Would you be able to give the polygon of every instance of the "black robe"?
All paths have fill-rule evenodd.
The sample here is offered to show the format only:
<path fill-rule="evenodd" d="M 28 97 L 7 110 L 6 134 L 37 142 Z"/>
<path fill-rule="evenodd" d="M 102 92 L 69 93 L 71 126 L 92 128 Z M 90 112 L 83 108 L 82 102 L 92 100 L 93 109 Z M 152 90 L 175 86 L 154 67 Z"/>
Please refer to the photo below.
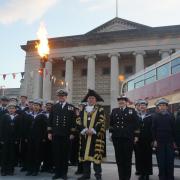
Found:
<path fill-rule="evenodd" d="M 89 161 L 91 161 L 97 164 L 99 164 L 101 163 L 105 153 L 105 118 L 104 111 L 103 107 L 99 106 L 100 105 L 95 105 L 93 110 L 91 113 L 87 113 L 85 109 L 85 107 L 81 112 L 80 117 L 78 117 L 76 121 L 77 123 L 77 128 L 78 128 L 80 132 L 84 129 L 87 128 L 94 128 L 94 129 L 96 132 L 96 134 L 91 135 L 93 136 L 84 135 L 80 134 L 80 147 L 79 158 L 80 162 Z"/>

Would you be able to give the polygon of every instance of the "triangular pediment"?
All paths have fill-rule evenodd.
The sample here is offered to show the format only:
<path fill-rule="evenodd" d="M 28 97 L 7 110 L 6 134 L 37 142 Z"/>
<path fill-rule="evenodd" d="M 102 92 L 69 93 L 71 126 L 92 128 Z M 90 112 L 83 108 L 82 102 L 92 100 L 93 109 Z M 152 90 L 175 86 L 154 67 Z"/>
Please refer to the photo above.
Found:
<path fill-rule="evenodd" d="M 90 33 L 101 33 L 108 32 L 117 31 L 121 31 L 133 29 L 140 29 L 151 28 L 148 26 L 137 23 L 129 21 L 124 19 L 118 18 L 117 17 L 113 19 L 98 27 L 89 32 L 88 31 L 88 35 Z"/>

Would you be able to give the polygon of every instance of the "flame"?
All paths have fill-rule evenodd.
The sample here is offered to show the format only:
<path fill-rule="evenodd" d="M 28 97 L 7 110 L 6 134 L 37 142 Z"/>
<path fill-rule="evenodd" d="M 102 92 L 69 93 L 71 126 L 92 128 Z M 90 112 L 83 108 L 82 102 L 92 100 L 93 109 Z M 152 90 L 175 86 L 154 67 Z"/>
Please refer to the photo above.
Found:
<path fill-rule="evenodd" d="M 37 33 L 37 36 L 39 41 L 36 45 L 36 47 L 40 56 L 43 57 L 47 57 L 47 54 L 48 56 L 50 50 L 48 42 L 47 33 L 46 29 L 43 23 L 41 23 Z"/>

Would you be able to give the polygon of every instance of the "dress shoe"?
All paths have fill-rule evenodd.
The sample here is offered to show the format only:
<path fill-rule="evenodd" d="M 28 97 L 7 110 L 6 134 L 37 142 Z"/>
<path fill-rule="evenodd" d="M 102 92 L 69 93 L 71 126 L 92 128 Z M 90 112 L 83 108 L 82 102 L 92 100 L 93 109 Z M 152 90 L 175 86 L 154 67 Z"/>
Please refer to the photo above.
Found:
<path fill-rule="evenodd" d="M 102 180 L 102 178 L 100 177 L 96 177 L 96 180 Z"/>
<path fill-rule="evenodd" d="M 149 180 L 149 175 L 146 175 L 145 178 L 145 180 Z"/>
<path fill-rule="evenodd" d="M 55 174 L 52 178 L 52 180 L 60 178 L 63 178 L 59 175 Z"/>
<path fill-rule="evenodd" d="M 138 179 L 139 180 L 145 180 L 145 176 L 144 175 L 140 175 Z"/>
<path fill-rule="evenodd" d="M 60 177 L 64 180 L 67 180 L 67 175 L 64 175 Z"/>
<path fill-rule="evenodd" d="M 78 180 L 86 180 L 90 179 L 90 176 L 86 176 L 84 175 L 80 177 L 79 176 Z"/>
<path fill-rule="evenodd" d="M 32 173 L 32 176 L 37 176 L 38 174 L 38 172 L 36 171 Z"/>
<path fill-rule="evenodd" d="M 1 176 L 6 176 L 8 174 L 5 172 L 1 172 Z"/>
<path fill-rule="evenodd" d="M 9 173 L 8 171 L 8 175 L 13 176 L 14 175 L 14 171 L 10 171 Z"/>
<path fill-rule="evenodd" d="M 28 170 L 24 167 L 22 167 L 20 171 L 20 172 L 24 172 Z"/>
<path fill-rule="evenodd" d="M 78 171 L 78 170 L 74 173 L 77 175 L 83 174 L 83 171 Z"/>
<path fill-rule="evenodd" d="M 33 172 L 28 171 L 26 174 L 26 176 L 31 176 Z"/>
<path fill-rule="evenodd" d="M 135 175 L 139 175 L 141 174 L 137 171 L 136 170 Z"/>

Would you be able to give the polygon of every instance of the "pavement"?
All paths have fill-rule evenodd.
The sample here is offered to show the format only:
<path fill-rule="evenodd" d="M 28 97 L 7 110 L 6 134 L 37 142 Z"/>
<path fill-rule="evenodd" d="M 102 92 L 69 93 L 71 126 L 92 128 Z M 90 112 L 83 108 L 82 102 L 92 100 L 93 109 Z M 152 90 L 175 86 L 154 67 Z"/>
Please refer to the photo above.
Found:
<path fill-rule="evenodd" d="M 52 178 L 52 174 L 44 173 L 40 173 L 37 177 L 29 176 L 28 177 L 24 175 L 26 173 L 19 172 L 19 168 L 16 168 L 15 175 L 13 176 L 6 176 L 4 177 L 0 176 L 0 180 L 51 180 Z M 105 180 L 119 180 L 118 177 L 117 167 L 116 164 L 104 163 L 102 165 L 102 179 Z M 68 180 L 75 180 L 80 176 L 74 175 L 75 170 L 76 172 L 76 167 L 69 167 L 68 176 Z M 150 176 L 150 180 L 158 180 L 158 169 L 159 168 L 155 167 L 153 169 L 153 174 L 154 175 Z M 180 170 L 179 168 L 175 168 L 175 180 L 180 180 Z M 138 180 L 138 176 L 135 175 L 135 168 L 133 164 L 132 169 L 132 173 L 131 180 Z M 91 180 L 95 180 L 93 173 L 94 173 L 92 170 Z M 61 180 L 60 178 L 59 180 Z"/>
<path fill-rule="evenodd" d="M 118 180 L 118 174 L 117 167 L 115 162 L 114 149 L 112 143 L 111 141 L 110 143 L 108 136 L 108 132 L 107 135 L 107 145 L 107 156 L 106 160 L 102 163 L 102 179 L 105 180 Z M 17 168 L 15 170 L 15 175 L 13 176 L 6 176 L 4 177 L 0 176 L 0 180 L 51 180 L 53 175 L 54 174 L 44 173 L 39 173 L 39 175 L 35 177 L 33 176 L 25 176 L 25 173 L 20 172 L 20 170 L 21 169 Z M 153 158 L 153 174 L 154 175 L 150 176 L 150 180 L 158 180 L 158 171 L 156 157 L 154 153 Z M 70 166 L 69 165 L 68 176 L 68 180 L 75 180 L 80 176 L 78 176 L 74 174 L 77 168 L 78 167 Z M 176 158 L 175 161 L 175 180 L 180 180 L 180 159 Z M 138 180 L 138 176 L 135 175 L 134 157 L 133 155 L 132 166 L 132 173 L 131 180 Z M 91 180 L 95 180 L 94 175 L 94 171 L 92 170 Z"/>

